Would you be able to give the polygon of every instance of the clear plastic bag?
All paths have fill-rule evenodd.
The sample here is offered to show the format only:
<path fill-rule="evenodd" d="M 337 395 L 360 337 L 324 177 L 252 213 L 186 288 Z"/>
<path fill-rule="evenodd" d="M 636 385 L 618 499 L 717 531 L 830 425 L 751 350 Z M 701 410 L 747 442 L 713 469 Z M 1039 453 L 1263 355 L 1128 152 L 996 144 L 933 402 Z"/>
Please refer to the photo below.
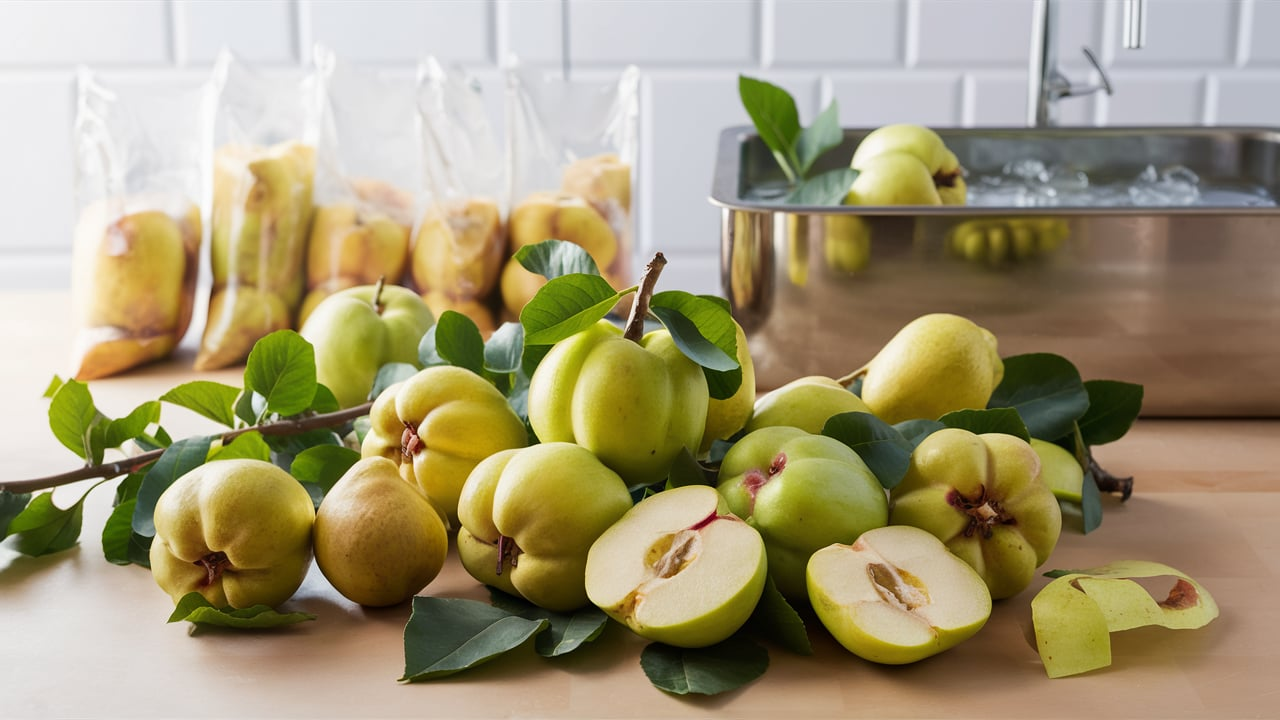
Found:
<path fill-rule="evenodd" d="M 199 206 L 205 166 L 202 160 L 202 103 L 208 88 L 202 85 L 184 88 L 109 85 L 85 68 L 78 73 L 76 118 L 74 127 L 76 196 L 79 213 L 73 242 L 71 283 L 75 331 L 71 374 L 80 381 L 108 376 L 169 356 L 188 329 L 192 317 L 202 237 L 202 220 Z"/>
<path fill-rule="evenodd" d="M 400 284 L 406 275 L 417 199 L 422 182 L 421 143 L 418 130 L 415 81 L 385 79 L 372 72 L 340 61 L 330 49 L 318 45 L 313 53 L 321 94 L 321 132 L 317 155 L 314 217 L 307 249 L 307 293 L 298 318 L 299 327 L 319 302 L 334 292 L 354 286 L 375 284 L 380 278 L 389 284 Z"/>
<path fill-rule="evenodd" d="M 305 288 L 304 258 L 313 212 L 313 190 L 319 97 L 312 74 L 297 80 L 274 80 L 258 75 L 224 50 L 214 67 L 213 184 L 210 225 L 210 258 L 213 281 L 204 336 L 193 367 L 198 370 L 217 369 L 242 362 L 258 339 L 276 330 L 292 327 Z"/>
<path fill-rule="evenodd" d="M 512 62 L 507 69 L 507 102 L 508 166 L 511 182 L 512 207 L 507 221 L 511 251 L 551 238 L 573 242 L 587 249 L 606 278 L 618 289 L 632 285 L 634 217 L 632 184 L 638 151 L 639 71 L 633 66 L 626 68 L 616 80 L 602 82 L 566 79 L 558 74 L 520 68 Z M 502 280 L 504 305 L 514 316 L 545 280 L 509 261 Z"/>
<path fill-rule="evenodd" d="M 447 70 L 432 56 L 420 63 L 418 85 L 427 181 L 426 207 L 416 233 L 411 266 L 414 285 L 437 315 L 448 309 L 468 315 L 487 336 L 496 326 L 495 313 L 497 280 L 506 256 L 505 199 L 502 194 L 506 178 L 503 158 L 487 116 L 479 84 L 462 70 L 454 68 Z"/>

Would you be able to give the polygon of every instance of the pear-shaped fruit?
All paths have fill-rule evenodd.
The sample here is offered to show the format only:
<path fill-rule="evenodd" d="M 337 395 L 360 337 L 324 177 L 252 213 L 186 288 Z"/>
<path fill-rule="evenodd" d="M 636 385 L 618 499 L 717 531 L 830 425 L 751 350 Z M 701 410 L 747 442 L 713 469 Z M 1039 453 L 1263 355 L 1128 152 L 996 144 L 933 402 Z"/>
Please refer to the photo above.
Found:
<path fill-rule="evenodd" d="M 312 560 L 311 534 L 315 513 L 311 497 L 298 481 L 274 464 L 252 459 L 232 459 L 205 463 L 177 479 L 157 499 L 153 515 L 156 533 L 150 551 L 151 570 L 155 580 L 176 602 L 189 592 L 197 591 L 216 607 L 245 608 L 260 604 L 275 607 L 293 595 L 302 583 Z"/>
<path fill-rule="evenodd" d="M 954 153 L 949 150 L 936 132 L 923 126 L 906 124 L 891 124 L 877 129 L 866 136 L 858 145 L 851 162 L 851 167 L 860 173 L 850 190 L 845 203 L 857 205 L 964 205 L 966 198 L 963 172 Z"/>
<path fill-rule="evenodd" d="M 749 433 L 764 427 L 787 426 L 798 428 L 813 434 L 820 434 L 828 419 L 835 415 L 847 412 L 871 412 L 870 408 L 858 397 L 834 379 L 823 376 L 807 376 L 795 380 L 771 391 L 757 399 L 751 419 L 745 427 Z"/>
<path fill-rule="evenodd" d="M 527 245 L 536 244 L 548 239 L 557 239 L 575 243 L 587 250 L 600 269 L 608 269 L 619 253 L 619 242 L 615 232 L 605 217 L 581 197 L 567 193 L 552 193 L 540 192 L 529 195 L 511 210 L 508 223 L 511 247 L 516 250 Z"/>
<path fill-rule="evenodd" d="M 283 300 L 277 294 L 262 291 L 252 286 L 243 285 L 214 291 L 210 299 L 207 321 L 200 350 L 193 365 L 196 371 L 211 370 L 229 366 L 244 360 L 259 339 L 277 330 L 288 329 L 291 325 L 291 314 Z"/>
<path fill-rule="evenodd" d="M 410 598 L 433 580 L 441 570 L 447 553 L 448 539 L 443 520 L 419 489 L 402 478 L 395 463 L 382 457 L 371 457 L 358 460 L 326 494 L 316 514 L 313 537 L 316 562 L 323 574 L 343 596 L 362 605 L 379 607 L 398 604 Z"/>
<path fill-rule="evenodd" d="M 433 206 L 428 209 L 418 230 L 413 251 L 412 274 L 418 288 L 422 293 L 435 292 L 458 300 L 473 300 L 487 296 L 496 284 L 506 248 L 506 239 L 499 206 L 493 199 L 477 197 Z"/>
<path fill-rule="evenodd" d="M 736 342 L 736 356 L 741 367 L 741 383 L 738 389 L 731 397 L 724 399 L 709 398 L 707 416 L 700 453 L 706 453 L 715 440 L 726 439 L 733 435 L 743 428 L 752 414 L 756 396 L 754 365 L 750 354 L 747 340 L 743 328 L 735 320 Z"/>
<path fill-rule="evenodd" d="M 864 374 L 861 398 L 877 417 L 889 424 L 920 418 L 933 420 L 949 412 L 964 409 L 984 409 L 1003 376 L 1003 364 L 997 352 L 997 340 L 991 332 L 958 315 L 938 313 L 921 316 L 904 326 L 859 373 Z"/>
<path fill-rule="evenodd" d="M 846 649 L 865 659 L 884 664 L 903 664 L 917 661 L 950 648 L 974 635 L 989 619 L 993 601 L 981 577 L 931 534 L 910 526 L 891 526 L 867 531 L 852 545 L 833 544 L 815 552 L 808 562 L 807 577 L 810 599 L 821 622 Z"/>

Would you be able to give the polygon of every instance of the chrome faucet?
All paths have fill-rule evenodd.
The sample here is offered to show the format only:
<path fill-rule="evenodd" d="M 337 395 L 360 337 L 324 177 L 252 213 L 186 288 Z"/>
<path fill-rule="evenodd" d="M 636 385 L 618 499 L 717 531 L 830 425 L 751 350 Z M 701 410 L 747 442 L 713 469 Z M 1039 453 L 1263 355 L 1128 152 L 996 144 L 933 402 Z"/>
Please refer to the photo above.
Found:
<path fill-rule="evenodd" d="M 1057 64 L 1057 43 L 1055 35 L 1058 0 L 1035 0 L 1033 7 L 1033 23 L 1030 57 L 1027 123 L 1032 127 L 1046 127 L 1056 124 L 1056 102 L 1062 97 L 1088 95 L 1101 90 L 1111 95 L 1113 91 L 1109 78 L 1094 54 L 1088 47 L 1082 47 L 1083 54 L 1098 73 L 1101 80 L 1100 84 L 1075 84 L 1061 72 Z M 1124 48 L 1135 49 L 1145 45 L 1145 0 L 1124 0 Z"/>

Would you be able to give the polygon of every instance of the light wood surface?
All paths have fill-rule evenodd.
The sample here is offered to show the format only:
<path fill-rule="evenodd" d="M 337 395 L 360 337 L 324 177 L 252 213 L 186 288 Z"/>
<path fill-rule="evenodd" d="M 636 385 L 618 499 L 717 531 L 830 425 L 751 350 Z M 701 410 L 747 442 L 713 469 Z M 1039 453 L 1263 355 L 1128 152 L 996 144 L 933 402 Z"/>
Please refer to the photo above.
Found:
<path fill-rule="evenodd" d="M 1066 680 L 1047 680 L 1031 640 L 1030 600 L 1047 579 L 996 605 L 990 623 L 972 640 L 936 658 L 905 667 L 878 667 L 846 653 L 815 623 L 809 624 L 816 654 L 805 658 L 771 647 L 771 667 L 761 679 L 741 690 L 713 698 L 674 698 L 651 687 L 638 664 L 643 641 L 613 624 L 598 641 L 565 658 L 545 661 L 527 647 L 449 680 L 400 685 L 404 657 L 402 635 L 409 607 L 364 611 L 338 595 L 314 568 L 297 596 L 284 607 L 316 613 L 319 620 L 268 633 L 204 632 L 189 636 L 186 623 L 165 624 L 173 605 L 144 568 L 109 565 L 102 556 L 99 534 L 111 506 L 111 486 L 97 488 L 87 502 L 80 546 L 57 555 L 29 559 L 0 544 L 0 628 L 5 660 L 0 676 L 0 717 L 673 717 L 704 716 L 790 718 L 857 717 L 1089 718 L 1280 717 L 1280 605 L 1280 421 L 1141 420 L 1127 437 L 1096 452 L 1111 472 L 1136 476 L 1136 494 L 1125 504 L 1107 498 L 1104 525 L 1088 536 L 1066 531 L 1046 568 L 1083 568 L 1129 558 L 1169 563 L 1203 583 L 1221 606 L 1221 617 L 1200 631 L 1142 629 L 1112 635 L 1113 666 Z M 60 294 L 0 294 L 0 392 L 3 477 L 9 481 L 73 469 L 78 460 L 58 444 L 48 429 L 43 391 L 53 373 L 65 371 L 69 338 L 64 337 L 66 301 Z M 175 361 L 90 385 L 101 410 L 113 417 L 191 377 L 188 342 Z M 487 595 L 451 557 L 444 572 L 424 594 L 482 599 Z M 175 436 L 213 429 L 192 414 L 166 405 L 162 420 Z M 74 501 L 91 483 L 80 483 L 55 493 L 59 505 Z M 202 376 L 240 385 L 239 370 Z"/>

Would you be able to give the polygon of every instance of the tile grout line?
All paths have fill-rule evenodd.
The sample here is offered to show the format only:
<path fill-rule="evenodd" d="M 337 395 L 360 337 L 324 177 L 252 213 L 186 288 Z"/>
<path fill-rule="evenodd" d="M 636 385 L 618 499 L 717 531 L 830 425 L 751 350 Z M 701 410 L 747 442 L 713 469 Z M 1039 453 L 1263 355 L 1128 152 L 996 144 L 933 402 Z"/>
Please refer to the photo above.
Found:
<path fill-rule="evenodd" d="M 311 52 L 314 39 L 310 5 L 304 5 L 304 0 L 291 0 L 293 27 L 292 41 L 294 45 L 294 58 L 300 66 L 310 59 Z"/>
<path fill-rule="evenodd" d="M 188 64 L 189 56 L 189 50 L 186 40 L 186 35 L 183 31 L 189 24 L 186 9 L 186 4 L 181 0 L 170 0 L 167 5 L 170 60 L 175 67 L 184 67 Z"/>

